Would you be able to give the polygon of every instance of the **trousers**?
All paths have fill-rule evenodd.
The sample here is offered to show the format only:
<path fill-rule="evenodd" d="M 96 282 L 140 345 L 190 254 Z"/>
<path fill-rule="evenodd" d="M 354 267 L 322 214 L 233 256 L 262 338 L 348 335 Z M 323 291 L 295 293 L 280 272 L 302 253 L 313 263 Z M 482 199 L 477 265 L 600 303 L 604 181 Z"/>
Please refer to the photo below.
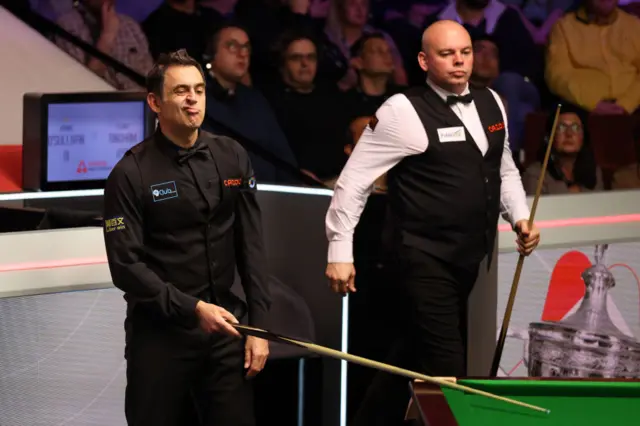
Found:
<path fill-rule="evenodd" d="M 397 279 L 399 309 L 393 311 L 404 312 L 400 319 L 396 338 L 391 344 L 386 363 L 433 376 L 461 377 L 466 373 L 467 300 L 477 278 L 479 265 L 462 268 L 451 265 L 420 250 L 405 246 L 400 249 L 397 260 L 392 268 Z M 374 377 L 352 421 L 352 426 L 398 426 L 403 424 L 410 397 L 409 379 L 401 376 L 379 371 Z"/>
<path fill-rule="evenodd" d="M 244 339 L 220 335 L 208 335 L 199 329 L 187 329 L 177 326 L 154 323 L 150 320 L 136 318 L 127 325 L 126 370 L 127 383 L 125 395 L 125 414 L 128 426 L 255 426 L 253 410 L 253 391 L 250 380 L 245 378 L 244 361 Z"/>

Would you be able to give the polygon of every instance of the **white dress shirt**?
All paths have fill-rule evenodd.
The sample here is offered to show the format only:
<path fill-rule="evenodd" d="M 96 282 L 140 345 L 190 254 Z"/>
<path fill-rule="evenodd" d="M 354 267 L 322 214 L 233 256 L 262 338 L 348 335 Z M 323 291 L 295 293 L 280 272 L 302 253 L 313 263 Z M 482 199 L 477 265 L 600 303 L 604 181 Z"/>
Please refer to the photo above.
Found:
<path fill-rule="evenodd" d="M 389 98 L 376 112 L 377 122 L 374 132 L 368 124 L 335 184 L 334 193 L 326 218 L 326 232 L 329 243 L 328 262 L 333 263 L 343 262 L 353 263 L 353 234 L 376 179 L 387 172 L 405 157 L 424 153 L 428 146 L 428 137 L 423 124 L 411 102 L 404 94 L 396 94 Z M 490 89 L 499 106 L 505 123 L 505 140 L 500 172 L 502 181 L 500 200 L 502 217 L 514 226 L 517 221 L 529 218 L 529 210 L 519 171 L 514 162 L 509 146 L 507 116 L 501 99 L 497 93 Z M 488 141 L 474 102 L 468 104 L 456 103 L 450 107 L 465 126 L 484 155 L 488 149 Z M 450 95 L 455 95 L 427 81 L 431 88 L 444 99 Z M 469 93 L 468 86 L 461 95 Z"/>

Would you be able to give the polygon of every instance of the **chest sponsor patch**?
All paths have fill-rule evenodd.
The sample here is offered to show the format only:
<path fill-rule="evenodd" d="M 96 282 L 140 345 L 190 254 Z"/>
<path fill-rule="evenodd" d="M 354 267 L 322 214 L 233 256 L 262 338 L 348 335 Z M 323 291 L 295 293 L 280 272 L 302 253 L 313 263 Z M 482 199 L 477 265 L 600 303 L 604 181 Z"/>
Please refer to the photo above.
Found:
<path fill-rule="evenodd" d="M 174 198 L 178 198 L 179 196 L 176 185 L 175 181 L 171 181 L 153 185 L 152 184 L 150 188 L 154 203 L 167 200 Z"/>
<path fill-rule="evenodd" d="M 437 129 L 440 143 L 454 142 L 462 142 L 466 140 L 466 137 L 464 127 L 460 126 L 455 127 L 441 128 Z"/>
<path fill-rule="evenodd" d="M 504 123 L 505 122 L 499 122 L 501 123 L 494 124 L 489 126 L 488 129 L 490 133 L 496 132 L 504 129 L 505 128 Z"/>
<path fill-rule="evenodd" d="M 223 182 L 224 186 L 230 188 L 236 187 L 240 187 L 242 185 L 243 181 L 241 178 L 235 178 L 231 179 L 225 179 Z"/>

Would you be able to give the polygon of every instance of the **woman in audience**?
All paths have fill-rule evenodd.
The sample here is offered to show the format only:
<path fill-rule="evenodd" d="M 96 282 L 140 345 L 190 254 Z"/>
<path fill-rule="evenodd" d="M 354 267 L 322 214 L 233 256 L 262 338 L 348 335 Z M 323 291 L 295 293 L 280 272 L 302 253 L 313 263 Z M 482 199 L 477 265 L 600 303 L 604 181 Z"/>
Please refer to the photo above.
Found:
<path fill-rule="evenodd" d="M 574 193 L 603 190 L 602 173 L 596 164 L 593 152 L 584 129 L 583 123 L 576 113 L 564 108 L 559 117 L 549 161 L 542 188 L 542 194 L 559 194 Z M 535 194 L 539 177 L 547 146 L 548 137 L 546 137 L 538 152 L 538 161 L 527 168 L 523 177 L 524 188 L 528 195 Z M 550 117 L 546 134 L 550 136 L 552 121 Z"/>
<path fill-rule="evenodd" d="M 394 61 L 394 69 L 393 82 L 398 85 L 403 86 L 407 84 L 407 77 L 402 58 L 394 41 L 389 35 L 369 25 L 370 9 L 370 0 L 331 0 L 330 6 L 325 25 L 325 33 L 328 40 L 337 46 L 346 60 L 351 61 L 351 46 L 365 34 L 376 33 L 382 33 L 390 47 Z M 351 67 L 347 73 L 338 84 L 339 88 L 345 91 L 357 85 L 357 72 Z"/>

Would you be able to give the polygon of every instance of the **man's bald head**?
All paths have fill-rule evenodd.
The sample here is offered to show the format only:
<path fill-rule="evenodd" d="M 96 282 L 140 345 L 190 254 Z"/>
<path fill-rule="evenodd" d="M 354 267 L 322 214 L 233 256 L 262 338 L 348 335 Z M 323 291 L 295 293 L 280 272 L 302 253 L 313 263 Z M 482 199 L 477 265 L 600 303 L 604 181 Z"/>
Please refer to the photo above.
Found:
<path fill-rule="evenodd" d="M 424 31 L 422 39 L 422 50 L 418 57 L 421 68 L 429 73 L 429 78 L 435 83 L 447 90 L 457 92 L 463 90 L 469 79 L 473 65 L 473 54 L 471 37 L 465 28 L 457 22 L 448 20 L 441 20 L 432 24 Z"/>
<path fill-rule="evenodd" d="M 457 22 L 450 20 L 440 20 L 431 25 L 423 32 L 422 41 L 422 49 L 427 53 L 429 46 L 433 46 L 436 50 L 449 43 L 458 40 L 463 43 L 466 42 L 471 46 L 471 39 L 469 34 L 465 28 Z"/>

